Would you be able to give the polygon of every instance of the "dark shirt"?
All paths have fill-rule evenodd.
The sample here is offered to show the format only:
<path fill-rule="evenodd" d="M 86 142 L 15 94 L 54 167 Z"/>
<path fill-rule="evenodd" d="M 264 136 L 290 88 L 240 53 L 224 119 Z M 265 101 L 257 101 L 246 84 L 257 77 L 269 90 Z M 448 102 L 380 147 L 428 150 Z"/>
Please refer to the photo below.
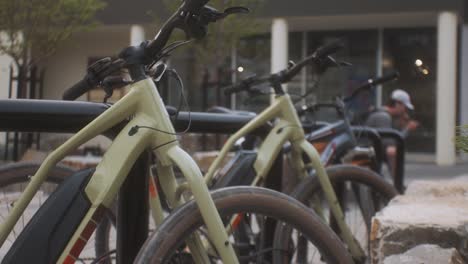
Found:
<path fill-rule="evenodd" d="M 398 130 L 404 135 L 402 136 L 406 138 L 408 134 L 408 130 L 406 129 L 402 129 L 397 127 L 393 121 L 392 117 L 384 108 L 380 108 L 370 113 L 365 123 L 365 125 L 370 127 L 377 128 L 393 128 Z"/>
<path fill-rule="evenodd" d="M 406 138 L 408 135 L 408 130 L 406 129 L 401 129 L 397 126 L 392 117 L 386 110 L 385 108 L 379 108 L 370 113 L 365 123 L 365 125 L 370 127 L 377 128 L 392 128 L 400 131 L 403 137 Z M 390 138 L 384 138 L 383 140 L 382 138 L 382 143 L 385 147 L 392 146 L 396 145 L 396 141 Z"/>

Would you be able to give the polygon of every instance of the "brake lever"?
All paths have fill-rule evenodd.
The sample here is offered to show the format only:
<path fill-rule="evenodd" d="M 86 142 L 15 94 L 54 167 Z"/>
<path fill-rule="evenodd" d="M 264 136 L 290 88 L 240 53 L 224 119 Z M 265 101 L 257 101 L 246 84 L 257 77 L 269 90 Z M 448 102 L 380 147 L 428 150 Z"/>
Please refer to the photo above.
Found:
<path fill-rule="evenodd" d="M 111 98 L 115 89 L 119 89 L 123 87 L 132 83 L 133 82 L 124 79 L 123 77 L 119 76 L 108 76 L 106 77 L 105 77 L 100 86 L 102 87 L 105 92 L 105 96 L 103 100 L 103 103 L 107 103 L 108 99 Z"/>
<path fill-rule="evenodd" d="M 215 22 L 219 20 L 223 19 L 230 15 L 235 14 L 246 14 L 250 12 L 249 8 L 237 6 L 239 7 L 230 7 L 224 10 L 224 12 L 221 12 L 214 8 L 210 6 L 205 6 L 201 11 L 200 15 L 201 19 L 203 19 L 207 22 Z"/>
<path fill-rule="evenodd" d="M 200 16 L 200 22 L 207 24 L 211 22 L 216 22 L 216 21 L 225 17 L 225 15 L 224 13 L 217 10 L 216 8 L 207 5 L 202 8 L 202 9 L 199 16 Z"/>
<path fill-rule="evenodd" d="M 246 7 L 236 6 L 238 7 L 230 7 L 224 10 L 224 18 L 230 15 L 235 14 L 246 14 L 250 13 L 250 9 Z"/>

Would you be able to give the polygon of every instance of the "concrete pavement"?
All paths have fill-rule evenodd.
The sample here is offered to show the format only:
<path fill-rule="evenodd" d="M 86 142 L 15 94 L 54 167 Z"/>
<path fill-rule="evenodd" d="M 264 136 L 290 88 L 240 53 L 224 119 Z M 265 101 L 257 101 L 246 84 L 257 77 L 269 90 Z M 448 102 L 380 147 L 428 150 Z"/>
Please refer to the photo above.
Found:
<path fill-rule="evenodd" d="M 417 162 L 412 161 L 408 161 L 405 166 L 405 181 L 406 185 L 410 182 L 416 180 L 447 180 L 452 179 L 458 176 L 468 175 L 468 162 L 458 163 L 457 165 L 453 166 L 442 167 L 438 166 L 433 163 Z"/>

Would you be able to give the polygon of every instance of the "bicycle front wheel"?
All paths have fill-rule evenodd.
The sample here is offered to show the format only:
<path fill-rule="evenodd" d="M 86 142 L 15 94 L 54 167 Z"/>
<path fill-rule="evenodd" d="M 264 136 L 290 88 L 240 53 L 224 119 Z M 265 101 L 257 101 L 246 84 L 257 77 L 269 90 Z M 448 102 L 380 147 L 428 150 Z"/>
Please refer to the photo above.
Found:
<path fill-rule="evenodd" d="M 337 236 L 309 209 L 290 197 L 268 189 L 253 187 L 233 187 L 217 190 L 211 194 L 220 215 L 229 231 L 231 230 L 229 239 L 236 251 L 240 263 L 269 263 L 268 258 L 278 249 L 270 247 L 262 247 L 261 239 L 265 232 L 273 232 L 263 229 L 265 221 L 274 220 L 279 225 L 289 226 L 299 234 L 307 239 L 308 246 L 316 248 L 320 256 L 311 256 L 311 259 L 317 259 L 321 262 L 308 261 L 307 263 L 352 263 L 351 257 Z M 147 241 L 137 257 L 136 263 L 192 263 L 191 255 L 184 242 L 189 237 L 195 234 L 201 237 L 203 241 L 208 241 L 205 246 L 210 244 L 199 209 L 195 202 L 191 201 L 173 212 Z M 290 251 L 283 251 L 279 254 L 288 254 L 287 261 L 277 262 L 275 263 L 298 263 Z M 213 250 L 208 250 L 211 263 L 220 263 L 221 261 Z"/>

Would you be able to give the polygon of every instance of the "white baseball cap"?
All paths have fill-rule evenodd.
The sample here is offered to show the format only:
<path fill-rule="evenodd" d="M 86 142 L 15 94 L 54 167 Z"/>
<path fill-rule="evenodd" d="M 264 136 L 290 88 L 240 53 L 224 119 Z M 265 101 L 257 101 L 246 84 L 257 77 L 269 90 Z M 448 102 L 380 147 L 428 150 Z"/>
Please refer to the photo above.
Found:
<path fill-rule="evenodd" d="M 392 92 L 391 98 L 396 101 L 400 102 L 405 105 L 408 109 L 413 110 L 414 110 L 414 107 L 412 103 L 409 95 L 406 91 L 399 89 L 397 89 Z"/>

